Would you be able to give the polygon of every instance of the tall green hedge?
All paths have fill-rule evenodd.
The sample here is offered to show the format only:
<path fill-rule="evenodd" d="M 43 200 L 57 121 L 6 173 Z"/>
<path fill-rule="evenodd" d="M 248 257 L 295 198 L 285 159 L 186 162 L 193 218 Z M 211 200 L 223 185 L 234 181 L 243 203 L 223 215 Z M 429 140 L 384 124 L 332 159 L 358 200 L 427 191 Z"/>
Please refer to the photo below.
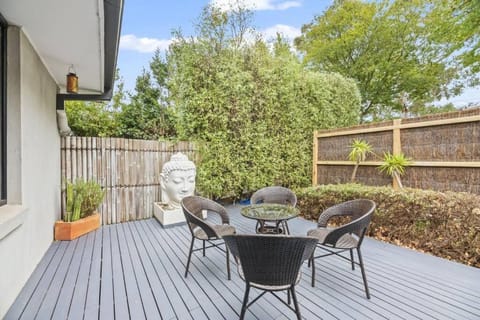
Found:
<path fill-rule="evenodd" d="M 196 141 L 200 147 L 200 159 L 197 172 L 197 189 L 204 195 L 214 197 L 238 197 L 267 185 L 280 185 L 295 187 L 310 185 L 311 177 L 313 130 L 356 124 L 359 120 L 360 94 L 354 82 L 337 74 L 327 74 L 309 71 L 300 62 L 296 55 L 290 52 L 286 44 L 279 39 L 272 50 L 261 39 L 250 45 L 234 46 L 222 40 L 206 38 L 187 39 L 180 37 L 171 47 L 167 56 L 169 70 L 168 85 L 171 103 L 177 112 L 177 130 L 179 138 Z"/>

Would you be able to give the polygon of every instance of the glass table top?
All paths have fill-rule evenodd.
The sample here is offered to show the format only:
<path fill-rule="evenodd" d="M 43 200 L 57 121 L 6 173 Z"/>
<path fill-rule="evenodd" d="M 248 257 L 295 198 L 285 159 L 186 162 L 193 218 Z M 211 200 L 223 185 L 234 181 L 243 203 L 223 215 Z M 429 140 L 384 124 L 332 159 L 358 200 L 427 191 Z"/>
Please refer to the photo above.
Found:
<path fill-rule="evenodd" d="M 256 204 L 247 206 L 241 209 L 241 214 L 248 218 L 260 220 L 271 221 L 287 220 L 298 216 L 299 212 L 297 208 L 288 205 L 274 204 Z"/>

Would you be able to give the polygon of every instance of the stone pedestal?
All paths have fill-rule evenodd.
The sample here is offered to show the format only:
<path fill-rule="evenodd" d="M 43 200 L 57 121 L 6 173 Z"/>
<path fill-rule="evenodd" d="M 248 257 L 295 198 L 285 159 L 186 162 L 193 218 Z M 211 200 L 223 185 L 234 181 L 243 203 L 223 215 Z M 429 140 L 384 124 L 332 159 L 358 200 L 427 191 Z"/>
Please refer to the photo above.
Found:
<path fill-rule="evenodd" d="M 164 203 L 156 202 L 154 204 L 154 215 L 157 220 L 161 223 L 163 227 L 169 227 L 183 224 L 186 222 L 184 214 L 182 208 L 174 209 L 167 209 L 167 207 Z"/>

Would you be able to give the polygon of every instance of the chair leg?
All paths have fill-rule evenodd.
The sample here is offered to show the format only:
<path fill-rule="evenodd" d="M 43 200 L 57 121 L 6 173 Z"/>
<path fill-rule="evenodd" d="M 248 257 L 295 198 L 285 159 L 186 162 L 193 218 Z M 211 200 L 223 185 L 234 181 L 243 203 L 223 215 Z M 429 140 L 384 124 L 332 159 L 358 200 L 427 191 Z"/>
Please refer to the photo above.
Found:
<path fill-rule="evenodd" d="M 288 222 L 286 221 L 284 221 L 285 229 L 285 234 L 290 235 L 289 227 L 288 226 Z"/>
<path fill-rule="evenodd" d="M 257 234 L 260 233 L 261 224 L 259 220 L 257 220 L 255 228 L 255 230 Z"/>
<path fill-rule="evenodd" d="M 204 258 L 206 254 L 205 252 L 206 248 L 206 242 L 207 241 L 203 240 L 203 254 Z"/>
<path fill-rule="evenodd" d="M 370 300 L 370 295 L 365 271 L 363 261 L 360 250 L 360 248 L 357 248 L 357 253 L 359 258 L 359 262 L 361 270 L 366 294 L 368 300 L 369 298 Z"/>
<path fill-rule="evenodd" d="M 227 276 L 228 280 L 231 280 L 230 263 L 229 254 L 229 250 L 227 246 L 226 245 L 225 243 L 226 251 L 226 256 L 227 272 Z"/>
<path fill-rule="evenodd" d="M 350 255 L 352 270 L 355 270 L 354 264 L 355 266 L 354 260 L 353 249 L 350 249 Z"/>
<path fill-rule="evenodd" d="M 287 300 L 289 306 L 291 303 L 291 301 L 290 290 L 287 290 Z"/>
<path fill-rule="evenodd" d="M 244 296 L 243 305 L 242 303 L 242 308 L 240 316 L 240 320 L 243 320 L 246 312 L 248 301 L 248 299 L 250 287 L 249 283 L 246 283 L 246 288 Z"/>
<path fill-rule="evenodd" d="M 310 258 L 311 262 L 312 272 L 312 278 L 311 283 L 312 287 L 315 287 L 315 263 L 313 255 L 312 254 L 312 258 Z"/>
<path fill-rule="evenodd" d="M 301 320 L 301 316 L 300 311 L 298 304 L 297 298 L 296 297 L 295 288 L 293 285 L 289 291 L 291 291 L 291 294 L 293 299 L 296 315 L 298 320 Z"/>
<path fill-rule="evenodd" d="M 189 265 L 191 260 L 191 256 L 193 251 L 193 247 L 195 238 L 192 237 L 189 253 L 187 262 L 185 274 L 185 278 L 187 277 L 188 273 Z"/>

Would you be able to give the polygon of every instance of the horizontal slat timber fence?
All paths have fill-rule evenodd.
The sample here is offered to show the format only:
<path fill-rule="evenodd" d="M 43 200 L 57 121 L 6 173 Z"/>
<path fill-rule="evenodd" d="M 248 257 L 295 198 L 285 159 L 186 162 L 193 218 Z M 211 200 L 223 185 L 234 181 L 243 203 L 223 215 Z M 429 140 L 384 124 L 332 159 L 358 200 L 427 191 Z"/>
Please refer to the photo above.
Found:
<path fill-rule="evenodd" d="M 402 179 L 404 186 L 413 188 L 430 189 L 440 191 L 460 191 L 480 194 L 480 108 L 433 115 L 409 119 L 398 119 L 391 121 L 361 125 L 353 127 L 328 130 L 315 131 L 313 139 L 313 168 L 312 185 L 349 182 L 355 164 L 347 159 L 353 139 L 362 139 L 367 141 L 372 147 L 375 154 L 383 158 L 383 152 L 389 152 L 395 154 L 402 153 L 413 160 L 412 165 L 406 168 L 406 172 Z M 356 181 L 368 185 L 388 185 L 396 182 L 381 172 L 376 168 L 382 163 L 380 159 L 369 154 L 365 162 L 361 163 L 356 176 Z"/>
<path fill-rule="evenodd" d="M 105 189 L 105 198 L 99 209 L 102 219 L 102 224 L 109 224 L 148 218 L 152 216 L 153 210 L 153 203 L 161 200 L 160 175 L 164 163 L 168 161 L 174 152 L 181 152 L 187 155 L 194 163 L 197 155 L 194 143 L 188 142 L 179 142 L 175 144 L 166 142 L 116 138 L 82 137 L 63 137 L 61 141 L 61 166 L 62 188 L 61 194 L 62 212 L 65 212 L 66 194 L 65 189 L 66 181 L 75 181 L 76 179 L 91 180 L 98 182 Z"/>

